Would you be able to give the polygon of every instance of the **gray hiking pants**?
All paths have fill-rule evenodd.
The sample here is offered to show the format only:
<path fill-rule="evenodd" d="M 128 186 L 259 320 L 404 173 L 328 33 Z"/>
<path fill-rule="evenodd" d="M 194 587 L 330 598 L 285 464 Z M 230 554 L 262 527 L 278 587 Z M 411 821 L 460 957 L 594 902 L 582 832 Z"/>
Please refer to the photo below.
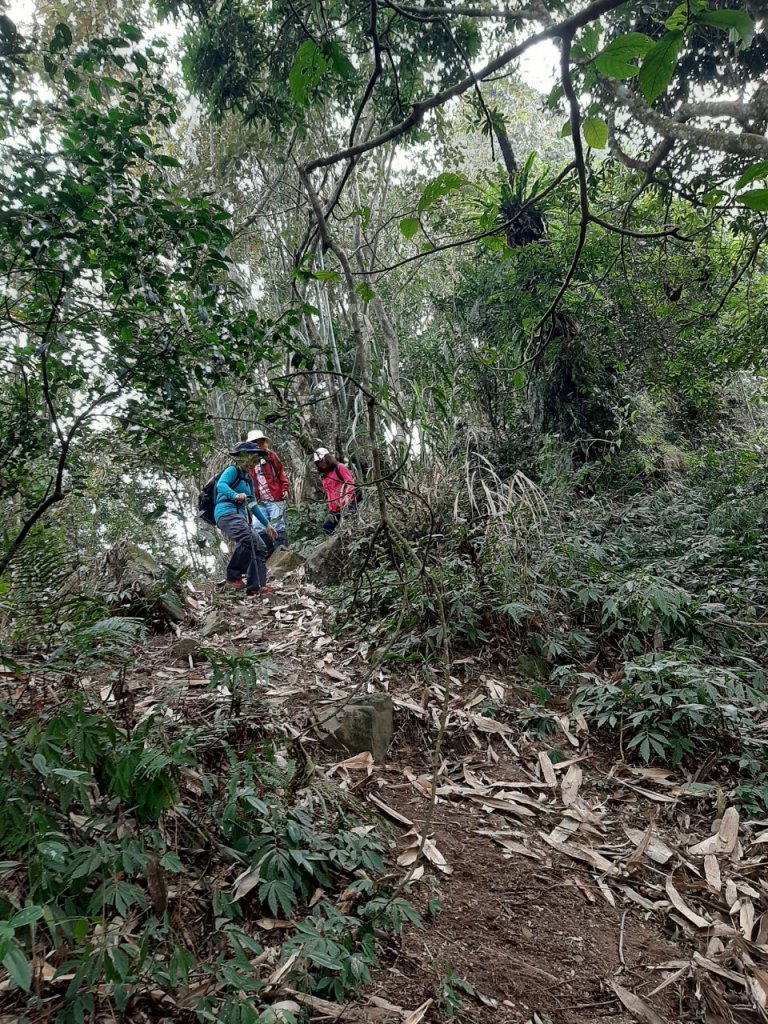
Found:
<path fill-rule="evenodd" d="M 227 567 L 226 577 L 229 582 L 240 580 L 246 574 L 246 586 L 249 591 L 264 587 L 266 582 L 266 548 L 264 542 L 252 529 L 246 516 L 232 513 L 219 518 L 216 524 L 222 533 L 237 544 Z"/>

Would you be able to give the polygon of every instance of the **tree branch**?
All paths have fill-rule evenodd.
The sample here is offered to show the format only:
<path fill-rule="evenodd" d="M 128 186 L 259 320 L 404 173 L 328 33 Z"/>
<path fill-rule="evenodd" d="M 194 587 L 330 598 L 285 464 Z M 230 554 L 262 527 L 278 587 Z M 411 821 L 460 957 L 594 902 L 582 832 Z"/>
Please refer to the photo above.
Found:
<path fill-rule="evenodd" d="M 621 5 L 624 0 L 596 0 L 582 11 L 560 23 L 549 27 L 508 49 L 487 64 L 476 73 L 472 73 L 461 81 L 412 106 L 411 112 L 402 121 L 370 139 L 331 154 L 309 161 L 304 167 L 304 171 L 309 172 L 361 155 L 401 136 L 420 123 L 426 113 L 443 105 L 450 100 L 463 94 L 475 86 L 478 82 L 495 73 L 538 43 L 548 39 L 571 38 L 576 31 Z"/>

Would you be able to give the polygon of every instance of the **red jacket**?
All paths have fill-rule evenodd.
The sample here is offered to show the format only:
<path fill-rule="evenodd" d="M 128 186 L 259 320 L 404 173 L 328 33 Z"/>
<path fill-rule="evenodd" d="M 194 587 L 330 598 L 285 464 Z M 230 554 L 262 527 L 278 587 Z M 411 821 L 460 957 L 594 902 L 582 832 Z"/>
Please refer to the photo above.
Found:
<path fill-rule="evenodd" d="M 356 497 L 356 493 L 353 475 L 347 467 L 341 463 L 337 463 L 322 476 L 321 483 L 327 499 L 328 510 L 332 513 L 337 513 L 354 501 Z"/>
<path fill-rule="evenodd" d="M 280 501 L 286 498 L 289 488 L 288 480 L 279 458 L 276 453 L 270 450 L 266 461 L 261 463 L 261 468 L 273 501 Z M 257 500 L 262 500 L 255 468 L 248 471 Z"/>

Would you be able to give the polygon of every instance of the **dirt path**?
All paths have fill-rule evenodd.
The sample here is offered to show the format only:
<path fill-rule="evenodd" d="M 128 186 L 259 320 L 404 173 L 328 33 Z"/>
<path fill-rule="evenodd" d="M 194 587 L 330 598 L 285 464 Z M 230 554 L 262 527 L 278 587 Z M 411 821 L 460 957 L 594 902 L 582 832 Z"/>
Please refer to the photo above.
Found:
<path fill-rule="evenodd" d="M 616 764 L 578 717 L 542 712 L 551 734 L 539 741 L 520 728 L 520 682 L 471 657 L 453 666 L 447 725 L 435 807 L 431 801 L 431 748 L 444 697 L 440 684 L 413 675 L 370 669 L 369 652 L 331 638 L 322 627 L 326 611 L 321 592 L 297 575 L 277 584 L 277 593 L 267 601 L 246 603 L 206 586 L 195 597 L 200 621 L 218 621 L 221 629 L 205 638 L 192 629 L 185 633 L 210 651 L 267 654 L 273 663 L 263 698 L 279 728 L 302 733 L 320 772 L 373 804 L 394 827 L 393 859 L 412 880 L 413 901 L 425 918 L 424 930 L 407 929 L 399 945 L 385 944 L 373 987 L 355 1007 L 340 1008 L 335 1019 L 404 1022 L 466 1021 L 553 1024 L 697 1021 L 747 1024 L 768 1019 L 768 882 L 765 877 L 766 822 L 745 824 L 732 807 L 720 818 L 710 788 L 691 786 L 683 773 Z M 319 747 L 308 728 L 308 713 L 358 691 L 388 690 L 395 702 L 395 735 L 385 764 L 373 764 L 360 757 L 345 765 Z M 185 654 L 168 664 L 168 639 L 157 639 L 148 667 L 153 695 L 170 682 L 193 699 L 210 685 L 210 664 Z M 327 1007 L 316 1007 L 319 1019 L 334 1019 Z M 137 674 L 131 685 L 145 690 Z"/>

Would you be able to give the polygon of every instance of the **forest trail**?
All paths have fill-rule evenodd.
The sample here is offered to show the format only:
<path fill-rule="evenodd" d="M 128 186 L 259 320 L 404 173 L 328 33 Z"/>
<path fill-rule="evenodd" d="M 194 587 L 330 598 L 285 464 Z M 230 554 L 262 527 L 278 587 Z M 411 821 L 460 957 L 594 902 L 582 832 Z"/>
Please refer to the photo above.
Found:
<path fill-rule="evenodd" d="M 768 994 L 768 915 L 758 910 L 768 891 L 765 875 L 766 822 L 741 822 L 734 808 L 715 821 L 717 790 L 678 771 L 630 767 L 589 734 L 585 720 L 542 708 L 537 723 L 523 720 L 520 683 L 494 663 L 493 652 L 462 658 L 453 664 L 435 807 L 431 803 L 431 750 L 445 697 L 440 682 L 405 670 L 371 669 L 366 648 L 329 636 L 322 624 L 327 609 L 321 589 L 303 580 L 303 569 L 275 583 L 276 593 L 255 603 L 204 584 L 191 597 L 199 627 L 185 629 L 177 640 L 156 636 L 125 678 L 138 715 L 165 704 L 167 714 L 206 719 L 233 697 L 212 678 L 209 656 L 256 655 L 269 658 L 268 678 L 253 696 L 253 708 L 267 735 L 289 737 L 300 733 L 318 774 L 363 798 L 393 826 L 392 861 L 413 879 L 412 900 L 425 919 L 423 931 L 408 926 L 401 939 L 384 942 L 373 986 L 345 1007 L 302 996 L 316 1020 L 378 1021 L 414 1024 L 456 1019 L 488 1024 L 573 1024 L 693 1021 L 761 1021 Z M 325 751 L 313 737 L 308 716 L 351 694 L 387 690 L 395 705 L 395 732 L 385 763 Z M 543 741 L 534 737 L 546 725 L 552 730 Z"/>

